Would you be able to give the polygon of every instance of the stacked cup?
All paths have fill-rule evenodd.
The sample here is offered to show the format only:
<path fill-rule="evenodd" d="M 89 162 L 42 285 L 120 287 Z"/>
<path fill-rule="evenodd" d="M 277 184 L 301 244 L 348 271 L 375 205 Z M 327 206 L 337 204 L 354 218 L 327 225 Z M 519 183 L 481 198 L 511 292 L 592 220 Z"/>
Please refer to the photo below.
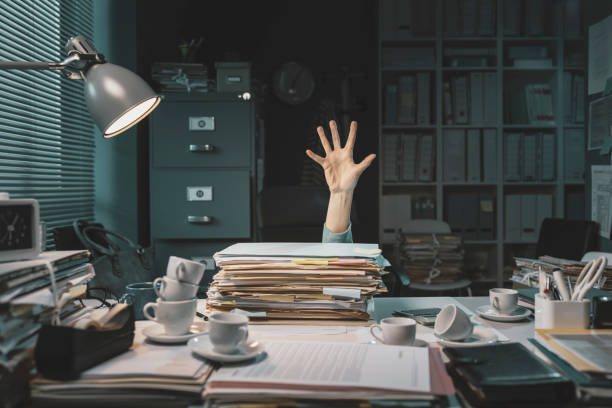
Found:
<path fill-rule="evenodd" d="M 164 326 L 165 334 L 169 336 L 180 336 L 188 333 L 196 313 L 198 285 L 205 271 L 205 265 L 200 263 L 177 257 L 171 256 L 168 263 L 166 275 L 154 280 L 153 287 L 158 297 L 156 302 L 147 303 L 143 309 L 143 313 L 146 318 Z"/>

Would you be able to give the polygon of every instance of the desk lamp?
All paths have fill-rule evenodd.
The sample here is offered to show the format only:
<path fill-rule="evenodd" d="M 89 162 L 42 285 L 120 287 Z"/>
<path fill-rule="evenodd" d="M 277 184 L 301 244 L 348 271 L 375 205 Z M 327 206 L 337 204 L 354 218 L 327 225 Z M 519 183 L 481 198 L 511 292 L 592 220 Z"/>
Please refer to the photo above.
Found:
<path fill-rule="evenodd" d="M 105 138 L 110 138 L 128 129 L 144 118 L 156 108 L 161 99 L 144 80 L 129 70 L 113 64 L 107 63 L 104 56 L 97 51 L 81 34 L 69 39 L 65 47 L 68 56 L 63 62 L 0 62 L 0 69 L 39 70 L 60 70 L 65 77 L 71 79 L 81 79 L 85 81 L 84 92 L 89 111 L 93 119 Z"/>

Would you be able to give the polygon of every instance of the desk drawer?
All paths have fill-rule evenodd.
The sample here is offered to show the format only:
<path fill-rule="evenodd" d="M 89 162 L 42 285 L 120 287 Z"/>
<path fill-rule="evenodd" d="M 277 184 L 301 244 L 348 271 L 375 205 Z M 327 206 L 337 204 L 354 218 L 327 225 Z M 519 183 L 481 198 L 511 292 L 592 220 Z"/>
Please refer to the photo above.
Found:
<path fill-rule="evenodd" d="M 249 238 L 251 229 L 250 198 L 250 179 L 248 170 L 221 170 L 167 169 L 162 171 L 154 171 L 151 176 L 151 230 L 153 238 Z"/>
<path fill-rule="evenodd" d="M 151 140 L 152 162 L 153 167 L 249 167 L 251 162 L 251 104 L 246 102 L 163 102 L 152 115 L 151 128 L 152 142 Z"/>

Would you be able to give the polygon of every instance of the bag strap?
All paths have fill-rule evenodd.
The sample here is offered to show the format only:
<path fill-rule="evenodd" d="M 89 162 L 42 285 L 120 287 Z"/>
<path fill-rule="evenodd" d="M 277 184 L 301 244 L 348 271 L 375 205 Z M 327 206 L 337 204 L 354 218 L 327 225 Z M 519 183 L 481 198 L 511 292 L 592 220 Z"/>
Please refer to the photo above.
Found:
<path fill-rule="evenodd" d="M 110 248 L 106 248 L 93 241 L 87 234 L 90 231 L 97 231 L 101 232 L 105 235 L 109 235 L 117 238 L 127 243 L 130 247 L 134 249 L 139 253 L 142 251 L 142 247 L 134 244 L 131 240 L 124 236 L 115 232 L 110 231 L 106 229 L 94 226 L 87 226 L 82 230 L 82 234 L 83 238 L 87 244 L 101 253 L 105 255 L 113 256 L 116 254 L 116 250 L 111 246 Z"/>

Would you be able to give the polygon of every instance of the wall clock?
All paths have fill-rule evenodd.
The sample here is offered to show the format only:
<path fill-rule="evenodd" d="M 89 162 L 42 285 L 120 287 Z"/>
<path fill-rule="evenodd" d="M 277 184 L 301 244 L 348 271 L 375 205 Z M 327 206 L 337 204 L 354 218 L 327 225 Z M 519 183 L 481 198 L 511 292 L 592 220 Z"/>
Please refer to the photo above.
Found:
<path fill-rule="evenodd" d="M 0 262 L 12 261 L 35 258 L 39 255 L 41 246 L 40 239 L 39 206 L 37 201 L 33 199 L 0 199 Z"/>
<path fill-rule="evenodd" d="M 296 62 L 286 62 L 275 71 L 273 79 L 273 89 L 276 96 L 283 102 L 292 105 L 296 105 L 307 101 L 313 94 L 315 87 L 315 79 L 311 70 L 303 64 Z"/>

